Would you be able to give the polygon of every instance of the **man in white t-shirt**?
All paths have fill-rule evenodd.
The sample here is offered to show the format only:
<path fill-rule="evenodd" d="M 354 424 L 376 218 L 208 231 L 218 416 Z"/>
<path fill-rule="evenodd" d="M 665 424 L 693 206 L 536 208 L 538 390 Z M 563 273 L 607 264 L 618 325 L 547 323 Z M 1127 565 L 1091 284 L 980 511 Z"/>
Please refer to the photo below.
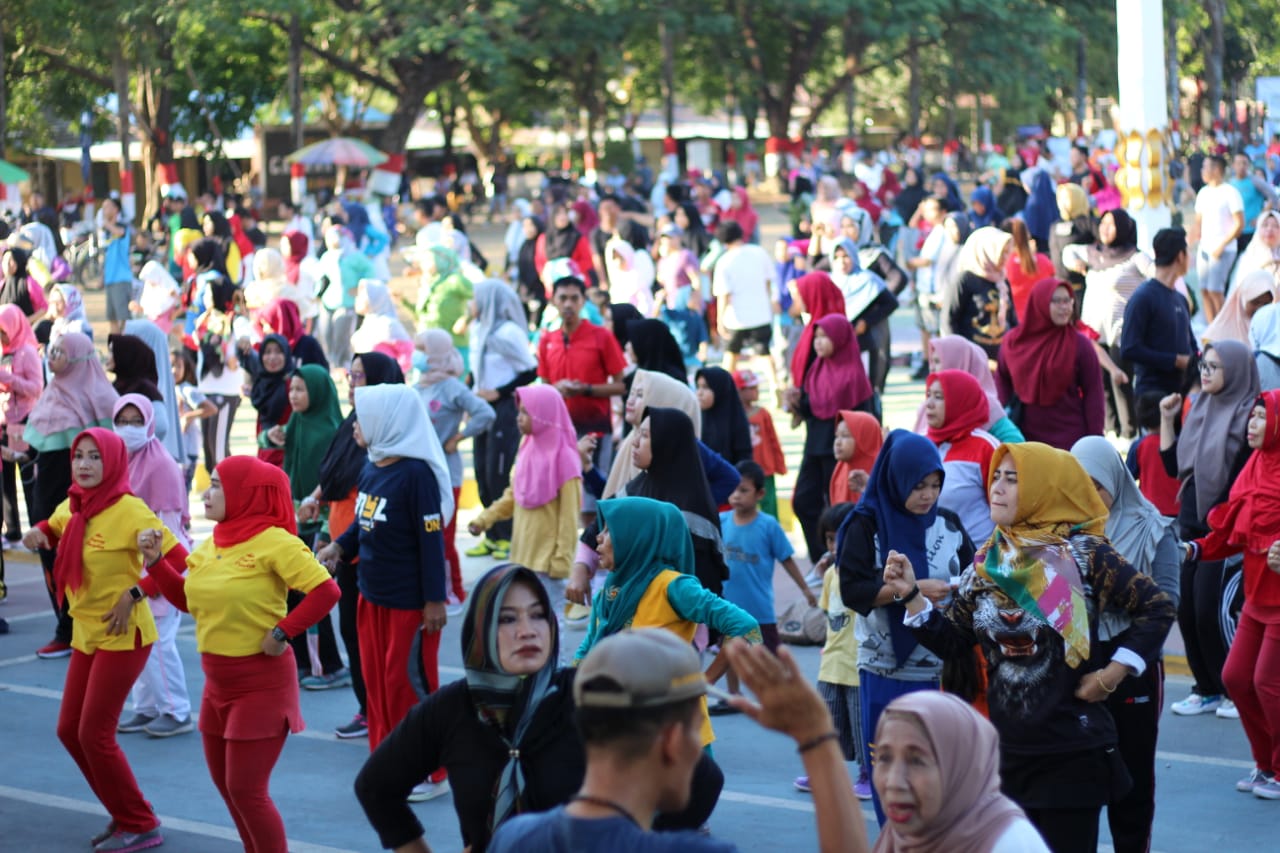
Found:
<path fill-rule="evenodd" d="M 775 263 L 771 255 L 759 245 L 746 243 L 742 227 L 736 221 L 726 220 L 717 225 L 716 237 L 726 248 L 714 267 L 712 292 L 717 301 L 717 326 L 728 355 L 726 369 L 732 372 L 736 370 L 739 355 L 748 347 L 755 346 L 765 355 L 769 355 L 772 329 L 773 307 L 773 292 L 776 281 Z"/>
<path fill-rule="evenodd" d="M 1204 158 L 1201 174 L 1206 185 L 1198 193 L 1195 204 L 1196 225 L 1199 236 L 1196 257 L 1196 268 L 1206 321 L 1211 322 L 1222 308 L 1228 279 L 1237 255 L 1237 240 L 1244 227 L 1244 202 L 1238 190 L 1225 181 L 1226 160 L 1218 155 L 1209 155 Z"/>

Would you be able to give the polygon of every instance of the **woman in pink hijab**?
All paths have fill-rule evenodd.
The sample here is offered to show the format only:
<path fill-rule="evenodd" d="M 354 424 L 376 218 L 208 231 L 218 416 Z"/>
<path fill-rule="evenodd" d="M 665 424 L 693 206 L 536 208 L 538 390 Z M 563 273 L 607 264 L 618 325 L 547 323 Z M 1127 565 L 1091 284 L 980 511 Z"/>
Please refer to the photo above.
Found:
<path fill-rule="evenodd" d="M 190 521 L 187 489 L 182 469 L 155 434 L 155 415 L 152 402 L 141 394 L 126 394 L 118 399 L 113 408 L 113 431 L 122 439 L 128 453 L 128 476 L 131 493 L 143 501 L 185 548 L 192 548 L 186 529 Z M 183 612 L 162 596 L 147 599 L 156 624 L 157 640 L 148 659 L 131 692 L 132 718 L 121 722 L 119 732 L 143 732 L 156 737 L 165 737 L 192 731 L 191 705 L 182 661 L 175 644 Z"/>
<path fill-rule="evenodd" d="M 0 307 L 0 348 L 4 354 L 0 365 L 0 391 L 7 395 L 0 417 L 4 427 L 3 444 L 3 482 L 6 519 L 10 542 L 20 541 L 22 530 L 18 510 L 14 457 L 28 448 L 22 437 L 28 415 L 34 406 L 44 387 L 43 365 L 37 349 L 37 343 L 28 320 L 20 307 L 11 304 Z M 32 508 L 33 479 L 24 474 L 24 486 L 29 514 Z M 4 568 L 0 565 L 0 591 L 3 587 Z"/>
<path fill-rule="evenodd" d="M 1001 792 L 999 738 L 995 727 L 960 697 L 939 691 L 918 691 L 901 696 L 889 704 L 881 716 L 876 729 L 873 781 L 888 818 L 874 847 L 873 853 L 982 853 L 1008 850 L 1023 853 L 1050 853 L 1047 846 L 1021 808 Z"/>
<path fill-rule="evenodd" d="M 523 437 L 516 456 L 510 485 L 499 499 L 486 508 L 467 528 L 473 536 L 478 536 L 495 523 L 509 518 L 514 521 L 509 560 L 532 569 L 544 585 L 557 612 L 562 612 L 565 604 L 565 588 L 575 554 L 581 501 L 582 464 L 573 423 L 560 392 L 551 385 L 529 385 L 516 390 L 518 405 L 517 425 Z"/>
<path fill-rule="evenodd" d="M 977 379 L 988 400 L 988 422 L 984 429 L 1003 443 L 1020 443 L 1026 440 L 1019 429 L 1008 416 L 1000 400 L 986 353 L 983 349 L 966 338 L 956 335 L 950 335 L 931 340 L 929 358 L 930 372 L 935 374 L 945 370 L 962 370 Z M 927 430 L 924 402 L 919 407 L 915 432 L 923 435 Z"/>

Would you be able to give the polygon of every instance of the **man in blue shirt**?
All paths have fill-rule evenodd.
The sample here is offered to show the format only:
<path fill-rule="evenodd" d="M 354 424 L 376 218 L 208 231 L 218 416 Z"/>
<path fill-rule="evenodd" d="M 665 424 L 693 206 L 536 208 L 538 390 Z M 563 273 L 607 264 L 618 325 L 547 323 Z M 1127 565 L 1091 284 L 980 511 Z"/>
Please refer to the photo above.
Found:
<path fill-rule="evenodd" d="M 111 334 L 123 334 L 125 322 L 130 318 L 129 306 L 132 294 L 133 274 L 130 259 L 130 230 L 125 222 L 121 221 L 121 210 L 118 200 L 108 198 L 103 201 L 101 210 L 102 220 L 103 272 L 107 306 L 107 317 Z"/>
<path fill-rule="evenodd" d="M 651 832 L 656 812 L 678 812 L 687 804 L 694 770 L 701 756 L 702 701 L 708 690 L 696 651 L 665 629 L 639 629 L 617 633 L 598 643 L 581 663 L 573 684 L 577 725 L 586 748 L 587 766 L 582 788 L 567 805 L 545 813 L 520 815 L 499 826 L 488 847 L 490 853 L 563 853 L 607 850 L 613 853 L 733 853 L 737 846 L 694 832 Z M 822 774 L 822 798 L 814 797 L 821 848 L 866 853 L 870 848 L 827 707 L 785 649 L 778 658 L 761 646 L 751 647 L 736 639 L 725 648 L 733 667 L 761 701 L 758 706 L 740 697 L 733 701 L 754 719 L 796 739 L 807 772 Z"/>
<path fill-rule="evenodd" d="M 1151 395 L 1156 398 L 1185 391 L 1186 379 L 1197 357 L 1198 350 L 1190 324 L 1190 313 L 1186 299 L 1174 289 L 1177 280 L 1185 274 L 1189 266 L 1186 233 L 1182 228 L 1167 228 L 1157 232 L 1153 241 L 1156 269 L 1153 277 L 1144 282 L 1134 291 L 1125 309 L 1121 343 L 1121 356 L 1134 365 L 1134 392 L 1136 396 Z"/>

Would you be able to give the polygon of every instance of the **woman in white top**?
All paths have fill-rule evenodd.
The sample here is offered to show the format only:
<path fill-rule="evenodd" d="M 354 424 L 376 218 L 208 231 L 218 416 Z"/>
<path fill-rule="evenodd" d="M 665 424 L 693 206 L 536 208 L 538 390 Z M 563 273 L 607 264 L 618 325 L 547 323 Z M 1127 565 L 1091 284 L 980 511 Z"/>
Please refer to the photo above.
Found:
<path fill-rule="evenodd" d="M 472 320 L 470 328 L 469 364 L 475 394 L 492 406 L 496 417 L 489 430 L 473 438 L 473 459 L 480 501 L 486 506 L 501 497 L 509 484 L 510 472 L 521 436 L 517 424 L 517 405 L 514 395 L 516 389 L 536 380 L 537 363 L 529 351 L 528 319 L 519 296 L 511 286 L 500 280 L 490 278 L 475 284 L 470 309 Z M 509 541 L 511 536 L 511 521 L 495 523 L 488 531 L 488 539 L 480 548 Z"/>

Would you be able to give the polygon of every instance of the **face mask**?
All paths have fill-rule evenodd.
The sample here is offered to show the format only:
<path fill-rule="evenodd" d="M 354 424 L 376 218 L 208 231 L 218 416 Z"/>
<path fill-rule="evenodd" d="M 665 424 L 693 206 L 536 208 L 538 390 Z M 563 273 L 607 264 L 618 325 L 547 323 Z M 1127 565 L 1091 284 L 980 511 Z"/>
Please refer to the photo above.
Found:
<path fill-rule="evenodd" d="M 420 372 L 424 372 L 428 369 L 429 360 L 427 354 L 420 350 L 415 350 L 412 357 L 412 365 L 414 369 Z"/>
<path fill-rule="evenodd" d="M 136 452 L 148 443 L 150 439 L 145 426 L 123 425 L 114 427 L 114 431 L 121 439 L 130 453 Z"/>

